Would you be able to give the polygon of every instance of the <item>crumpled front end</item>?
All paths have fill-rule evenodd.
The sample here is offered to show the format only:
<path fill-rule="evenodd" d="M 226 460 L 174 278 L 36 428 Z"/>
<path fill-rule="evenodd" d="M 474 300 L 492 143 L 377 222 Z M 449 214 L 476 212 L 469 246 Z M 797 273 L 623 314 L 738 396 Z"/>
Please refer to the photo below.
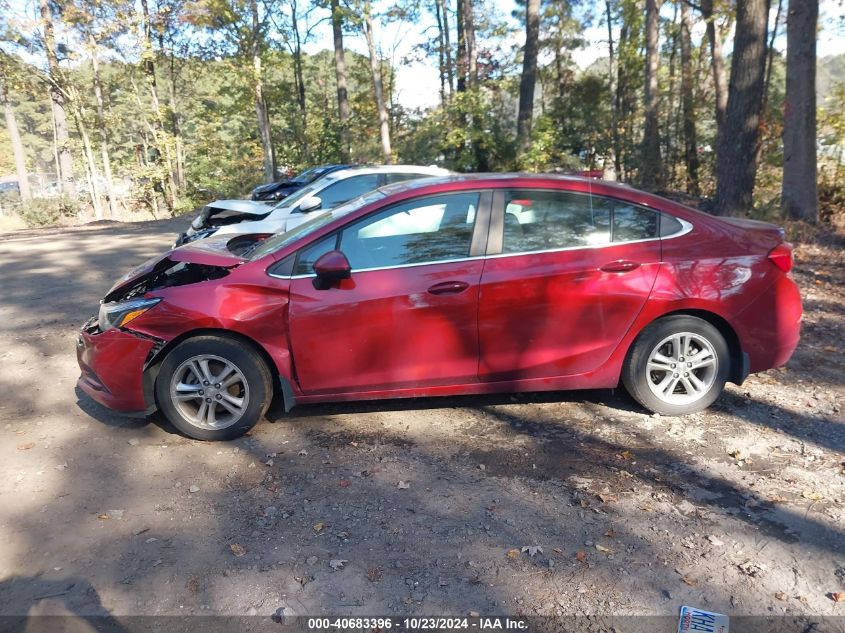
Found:
<path fill-rule="evenodd" d="M 122 329 L 111 329 L 105 332 L 100 331 L 96 318 L 92 318 L 83 327 L 79 334 L 76 346 L 77 358 L 81 371 L 77 384 L 88 396 L 102 405 L 120 412 L 145 413 L 152 407 L 145 401 L 143 383 L 143 370 L 147 361 L 164 342 L 154 338 Z"/>

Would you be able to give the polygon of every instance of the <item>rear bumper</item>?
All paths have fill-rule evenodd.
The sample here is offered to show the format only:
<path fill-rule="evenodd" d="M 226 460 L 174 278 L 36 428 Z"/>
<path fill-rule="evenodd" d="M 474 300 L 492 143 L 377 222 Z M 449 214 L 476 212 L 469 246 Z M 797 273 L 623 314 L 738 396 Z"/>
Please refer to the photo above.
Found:
<path fill-rule="evenodd" d="M 750 372 L 760 372 L 786 364 L 795 350 L 800 340 L 800 325 L 802 314 L 802 305 L 798 286 L 790 276 L 783 274 L 771 286 L 738 316 L 738 328 L 744 350 L 748 354 L 750 361 Z"/>
<path fill-rule="evenodd" d="M 79 388 L 95 401 L 113 410 L 126 413 L 144 413 L 147 408 L 144 395 L 143 382 L 144 367 L 151 352 L 157 343 L 155 339 L 141 336 L 125 330 L 112 330 L 100 332 L 96 324 L 89 321 L 80 332 L 76 346 L 78 363 L 81 371 L 77 384 Z"/>

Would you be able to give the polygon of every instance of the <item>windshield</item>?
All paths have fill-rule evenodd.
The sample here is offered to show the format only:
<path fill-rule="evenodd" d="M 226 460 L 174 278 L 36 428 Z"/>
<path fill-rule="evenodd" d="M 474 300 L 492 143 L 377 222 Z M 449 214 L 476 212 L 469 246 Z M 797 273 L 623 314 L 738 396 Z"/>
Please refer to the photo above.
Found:
<path fill-rule="evenodd" d="M 303 171 L 292 178 L 291 180 L 296 182 L 309 183 L 317 178 L 322 175 L 326 168 L 324 167 L 314 167 Z"/>
<path fill-rule="evenodd" d="M 334 220 L 344 216 L 366 205 L 386 197 L 384 193 L 374 190 L 335 208 L 335 209 L 321 213 L 288 231 L 279 232 L 259 244 L 250 256 L 250 260 L 256 260 L 270 253 L 274 252 L 307 236 Z"/>
<path fill-rule="evenodd" d="M 337 178 L 331 174 L 324 177 L 319 177 L 310 184 L 294 193 L 281 201 L 273 210 L 281 208 L 286 208 L 295 209 L 302 200 L 313 195 L 318 191 L 323 189 L 327 185 L 332 183 Z"/>

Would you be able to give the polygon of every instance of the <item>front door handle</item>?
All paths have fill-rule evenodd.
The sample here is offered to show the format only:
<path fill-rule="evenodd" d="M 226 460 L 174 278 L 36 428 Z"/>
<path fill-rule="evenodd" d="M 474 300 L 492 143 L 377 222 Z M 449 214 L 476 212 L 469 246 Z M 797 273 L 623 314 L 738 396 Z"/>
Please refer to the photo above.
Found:
<path fill-rule="evenodd" d="M 468 283 L 461 281 L 448 281 L 444 282 L 438 283 L 428 288 L 428 292 L 435 295 L 454 294 L 461 293 L 469 287 Z"/>
<path fill-rule="evenodd" d="M 639 267 L 640 263 L 627 260 L 617 260 L 603 265 L 600 269 L 605 272 L 617 272 L 619 273 L 631 271 Z"/>

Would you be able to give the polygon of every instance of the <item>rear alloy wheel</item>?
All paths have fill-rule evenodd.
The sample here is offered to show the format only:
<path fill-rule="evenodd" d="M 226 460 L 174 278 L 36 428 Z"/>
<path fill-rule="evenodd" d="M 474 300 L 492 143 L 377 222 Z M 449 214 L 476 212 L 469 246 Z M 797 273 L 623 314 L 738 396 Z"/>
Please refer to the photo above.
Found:
<path fill-rule="evenodd" d="M 255 425 L 266 410 L 272 395 L 271 377 L 263 359 L 254 351 L 236 341 L 220 337 L 204 336 L 190 339 L 176 346 L 165 358 L 156 381 L 156 395 L 160 406 L 170 422 L 178 429 L 192 438 L 204 440 L 221 440 L 232 439 L 244 434 Z"/>
<path fill-rule="evenodd" d="M 711 404 L 722 393 L 730 369 L 728 348 L 724 338 L 714 326 L 699 318 L 679 315 L 662 319 L 648 326 L 640 335 L 634 344 L 623 368 L 622 380 L 627 390 L 638 402 L 651 411 L 668 415 L 682 415 L 702 410 Z"/>

